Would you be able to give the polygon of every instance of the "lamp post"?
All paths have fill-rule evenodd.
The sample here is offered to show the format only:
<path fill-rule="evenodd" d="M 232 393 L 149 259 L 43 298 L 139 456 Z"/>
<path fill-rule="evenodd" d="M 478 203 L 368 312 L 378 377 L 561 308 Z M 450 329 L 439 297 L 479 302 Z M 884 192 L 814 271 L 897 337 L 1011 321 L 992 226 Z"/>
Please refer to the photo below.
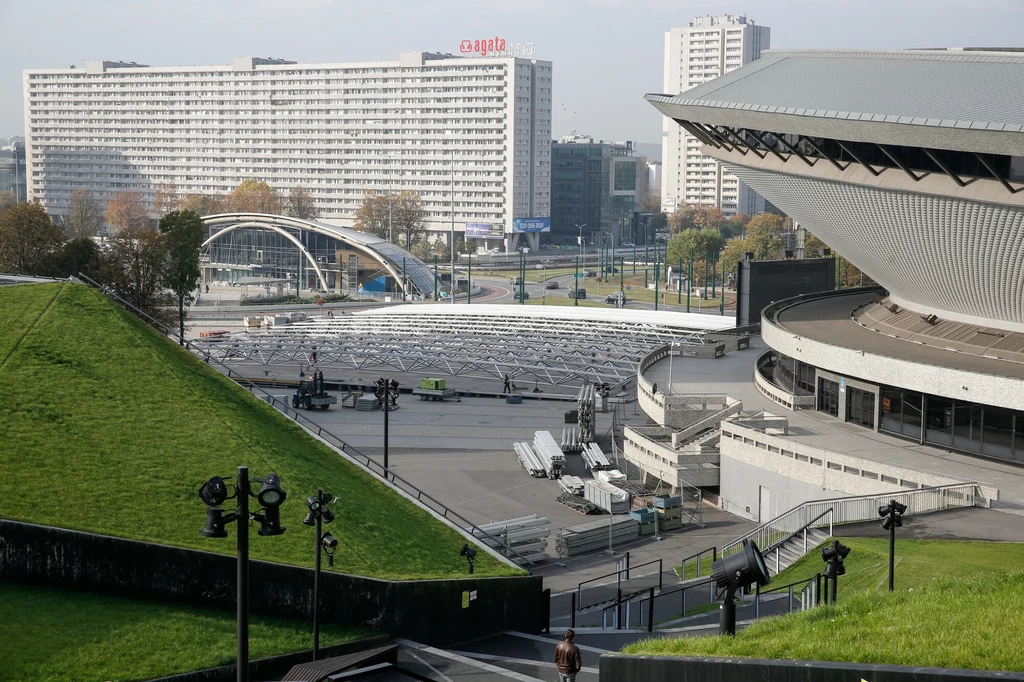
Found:
<path fill-rule="evenodd" d="M 882 525 L 883 529 L 888 530 L 890 535 L 889 550 L 889 591 L 894 591 L 894 569 L 895 547 L 895 528 L 903 525 L 902 518 L 903 514 L 907 511 L 907 506 L 897 502 L 896 500 L 891 500 L 888 505 L 879 507 L 878 513 L 883 518 Z"/>
<path fill-rule="evenodd" d="M 579 269 L 580 259 L 578 254 L 576 260 L 575 266 L 573 288 L 574 286 L 573 292 L 574 306 L 578 306 L 579 294 Z"/>
<path fill-rule="evenodd" d="M 466 543 L 460 551 L 460 556 L 466 557 L 468 564 L 468 572 L 471 576 L 474 572 L 474 567 L 476 552 L 477 551 Z"/>
<path fill-rule="evenodd" d="M 250 479 L 248 467 L 239 466 L 234 484 L 235 492 L 228 496 L 228 485 L 223 477 L 213 476 L 199 489 L 199 497 L 207 507 L 205 525 L 199 534 L 209 538 L 227 538 L 226 524 L 237 521 L 237 612 L 237 682 L 248 682 L 249 558 L 249 522 L 254 520 L 260 524 L 259 536 L 273 536 L 282 534 L 286 529 L 280 524 L 280 507 L 286 497 L 278 476 L 272 473 L 261 479 Z M 225 512 L 221 506 L 227 499 L 236 499 L 237 506 L 235 512 Z M 255 512 L 249 512 L 249 496 L 255 497 L 261 509 Z M 260 489 L 256 494 L 252 493 L 252 483 L 260 483 Z"/>
<path fill-rule="evenodd" d="M 451 284 L 450 288 L 451 294 L 451 304 L 455 303 L 456 254 L 455 239 L 455 153 L 453 148 L 451 151 L 452 160 L 451 167 L 451 230 L 450 234 L 451 250 Z"/>
<path fill-rule="evenodd" d="M 575 226 L 579 231 L 578 244 L 581 249 L 581 255 L 583 258 L 583 263 L 584 269 L 586 265 L 585 258 L 585 242 L 582 234 L 583 230 L 586 226 L 585 222 L 583 225 L 577 224 Z"/>
<path fill-rule="evenodd" d="M 316 531 L 315 546 L 315 561 L 313 611 L 313 660 L 317 661 L 319 654 L 319 588 L 321 569 L 321 557 L 323 549 L 327 550 L 329 566 L 333 566 L 333 555 L 338 542 L 330 533 L 322 533 L 322 524 L 334 521 L 334 513 L 326 506 L 338 500 L 337 498 L 319 489 L 315 495 L 307 497 L 308 514 L 302 523 L 308 526 L 315 526 Z"/>
<path fill-rule="evenodd" d="M 384 467 L 387 471 L 389 464 L 388 458 L 389 454 L 388 446 L 389 442 L 389 422 L 388 418 L 389 412 L 397 407 L 397 400 L 399 393 L 399 383 L 395 380 L 388 380 L 382 377 L 375 382 L 375 395 L 377 399 L 382 405 L 384 412 Z"/>
<path fill-rule="evenodd" d="M 823 575 L 832 581 L 830 599 L 832 604 L 836 604 L 837 586 L 837 577 L 845 574 L 844 560 L 850 552 L 850 548 L 842 544 L 837 540 L 833 540 L 832 546 L 820 549 L 822 558 L 827 564 Z"/>

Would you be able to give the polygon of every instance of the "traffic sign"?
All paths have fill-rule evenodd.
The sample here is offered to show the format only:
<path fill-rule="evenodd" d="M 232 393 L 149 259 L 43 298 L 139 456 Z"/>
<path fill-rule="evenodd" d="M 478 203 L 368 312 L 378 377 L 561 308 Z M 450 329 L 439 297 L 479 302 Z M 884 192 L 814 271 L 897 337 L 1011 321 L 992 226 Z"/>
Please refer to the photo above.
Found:
<path fill-rule="evenodd" d="M 631 286 L 629 285 L 627 285 L 626 288 L 627 291 L 631 290 Z"/>
<path fill-rule="evenodd" d="M 585 273 L 575 273 L 575 277 L 578 278 L 583 278 L 585 277 Z"/>

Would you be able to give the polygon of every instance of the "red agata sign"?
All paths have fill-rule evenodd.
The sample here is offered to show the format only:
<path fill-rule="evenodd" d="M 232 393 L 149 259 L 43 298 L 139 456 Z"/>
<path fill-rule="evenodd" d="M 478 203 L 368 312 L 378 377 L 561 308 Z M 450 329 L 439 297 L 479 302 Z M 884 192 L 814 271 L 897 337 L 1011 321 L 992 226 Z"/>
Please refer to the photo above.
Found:
<path fill-rule="evenodd" d="M 462 40 L 460 44 L 460 51 L 465 54 L 478 54 L 482 56 L 486 56 L 490 54 L 497 54 L 504 53 L 507 48 L 506 39 L 496 37 L 494 38 L 475 40 Z"/>

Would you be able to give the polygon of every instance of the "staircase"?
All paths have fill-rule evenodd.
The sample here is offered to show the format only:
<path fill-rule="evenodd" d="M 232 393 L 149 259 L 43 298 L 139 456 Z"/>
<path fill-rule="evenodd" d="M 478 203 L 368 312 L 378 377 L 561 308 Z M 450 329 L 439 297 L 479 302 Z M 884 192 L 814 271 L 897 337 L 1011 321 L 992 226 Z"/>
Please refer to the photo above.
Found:
<path fill-rule="evenodd" d="M 805 555 L 826 541 L 830 536 L 828 532 L 817 528 L 807 528 L 800 534 L 790 538 L 778 545 L 764 552 L 764 559 L 772 577 L 783 571 Z"/>

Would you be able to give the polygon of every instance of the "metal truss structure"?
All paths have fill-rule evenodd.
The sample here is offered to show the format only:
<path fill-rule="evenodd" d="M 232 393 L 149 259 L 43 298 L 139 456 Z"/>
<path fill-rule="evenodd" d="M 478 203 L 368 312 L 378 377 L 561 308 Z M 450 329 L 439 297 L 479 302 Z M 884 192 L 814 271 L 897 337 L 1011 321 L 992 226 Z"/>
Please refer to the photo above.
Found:
<path fill-rule="evenodd" d="M 612 387 L 621 387 L 636 377 L 638 363 L 651 349 L 672 341 L 696 346 L 709 342 L 708 333 L 732 325 L 721 318 L 696 314 L 650 313 L 595 309 L 580 310 L 490 305 L 470 306 L 418 305 L 393 307 L 231 335 L 225 338 L 198 342 L 205 352 L 223 362 L 253 363 L 266 366 L 302 364 L 458 376 L 503 380 L 504 376 L 549 385 L 580 385 L 591 382 L 606 382 Z"/>

